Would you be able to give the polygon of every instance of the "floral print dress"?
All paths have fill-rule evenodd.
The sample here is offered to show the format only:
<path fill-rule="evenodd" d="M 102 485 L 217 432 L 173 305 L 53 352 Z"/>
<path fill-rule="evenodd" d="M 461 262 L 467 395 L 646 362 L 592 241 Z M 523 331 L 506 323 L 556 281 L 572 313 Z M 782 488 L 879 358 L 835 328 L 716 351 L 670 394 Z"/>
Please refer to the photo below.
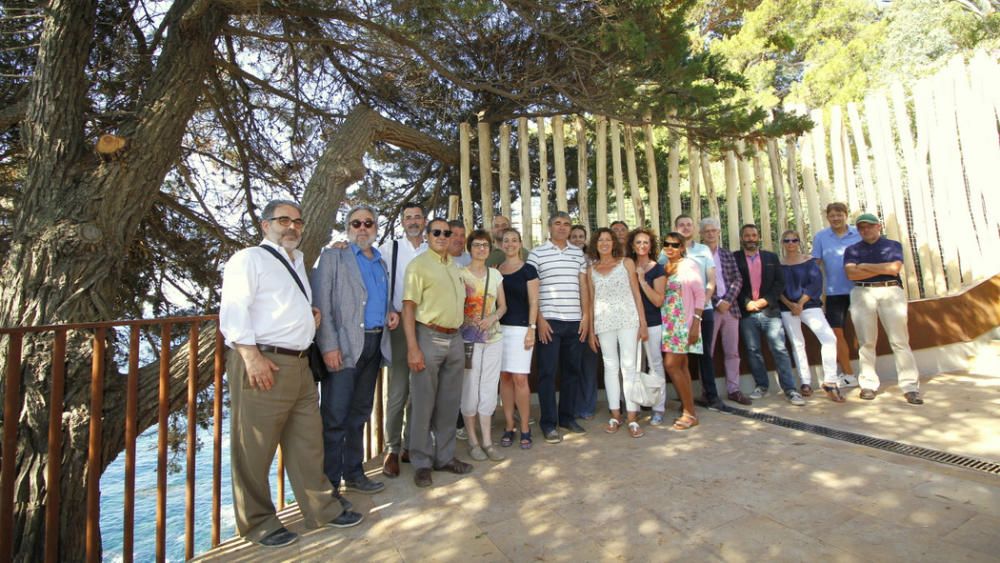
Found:
<path fill-rule="evenodd" d="M 662 319 L 662 352 L 702 354 L 702 340 L 700 336 L 695 344 L 688 347 L 687 342 L 689 335 L 689 328 L 685 320 L 681 290 L 681 283 L 676 272 L 668 277 L 664 304 L 661 309 Z"/>

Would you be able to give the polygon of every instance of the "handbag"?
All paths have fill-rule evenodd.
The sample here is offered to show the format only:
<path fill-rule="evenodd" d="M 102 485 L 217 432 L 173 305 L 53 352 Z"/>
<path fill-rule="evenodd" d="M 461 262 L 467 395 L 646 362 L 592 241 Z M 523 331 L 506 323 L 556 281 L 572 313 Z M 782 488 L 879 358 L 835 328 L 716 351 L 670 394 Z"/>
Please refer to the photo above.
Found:
<path fill-rule="evenodd" d="M 329 373 L 323 360 L 321 352 L 315 342 L 312 342 L 307 351 L 307 357 L 314 381 L 319 382 L 326 377 Z M 308 293 L 306 291 L 304 285 L 288 262 L 281 257 L 276 250 L 271 247 L 262 244 L 260 247 L 267 251 L 284 266 L 298 286 L 306 300 L 309 301 Z"/>
<path fill-rule="evenodd" d="M 647 369 L 646 371 L 638 371 L 637 377 L 629 381 L 623 381 L 623 390 L 627 399 L 644 407 L 652 407 L 659 403 L 665 392 L 665 378 Z M 637 341 L 636 366 L 640 366 L 644 347 L 642 341 Z"/>
<path fill-rule="evenodd" d="M 472 369 L 472 361 L 474 352 L 475 342 L 464 341 L 465 365 L 465 369 Z M 487 268 L 487 274 L 484 287 L 483 304 L 481 311 L 480 320 L 484 319 L 485 313 L 486 303 L 488 296 L 488 289 L 490 278 L 489 268 Z"/>

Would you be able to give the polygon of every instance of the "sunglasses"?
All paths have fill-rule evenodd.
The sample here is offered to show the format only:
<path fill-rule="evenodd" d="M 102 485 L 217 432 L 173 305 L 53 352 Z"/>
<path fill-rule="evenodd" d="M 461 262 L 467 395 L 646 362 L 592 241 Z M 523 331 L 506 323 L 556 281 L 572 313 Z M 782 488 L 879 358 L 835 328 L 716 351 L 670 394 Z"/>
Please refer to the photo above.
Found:
<path fill-rule="evenodd" d="M 783 242 L 787 244 L 792 243 L 799 243 L 800 241 L 800 239 L 796 238 L 792 239 L 788 238 L 784 239 L 783 238 Z"/>
<path fill-rule="evenodd" d="M 449 239 L 452 235 L 452 231 L 450 230 L 433 229 L 428 233 L 435 237 L 440 237 L 442 236 Z"/>
<path fill-rule="evenodd" d="M 294 224 L 296 227 L 301 228 L 304 226 L 304 221 L 300 218 L 293 219 L 287 216 L 281 216 L 277 217 L 273 217 L 265 220 L 270 221 L 275 221 L 284 227 Z"/>
<path fill-rule="evenodd" d="M 670 248 L 677 249 L 681 248 L 682 244 L 683 243 L 675 242 L 664 242 L 663 244 L 665 248 L 666 247 Z"/>
<path fill-rule="evenodd" d="M 350 226 L 356 229 L 360 228 L 362 225 L 366 228 L 372 228 L 374 224 L 375 224 L 373 220 L 369 219 L 363 221 L 358 219 L 350 221 Z"/>

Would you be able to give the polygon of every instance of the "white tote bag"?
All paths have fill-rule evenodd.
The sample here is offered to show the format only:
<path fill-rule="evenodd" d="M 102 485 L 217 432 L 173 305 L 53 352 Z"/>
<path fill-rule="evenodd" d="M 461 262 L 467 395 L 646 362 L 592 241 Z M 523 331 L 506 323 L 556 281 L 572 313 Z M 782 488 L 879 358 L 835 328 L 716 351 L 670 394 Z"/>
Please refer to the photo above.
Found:
<path fill-rule="evenodd" d="M 623 382 L 623 390 L 627 399 L 642 406 L 649 407 L 655 406 L 664 396 L 666 383 L 665 378 L 648 370 L 638 372 L 637 376 Z M 638 371 L 642 358 L 644 345 L 642 341 L 637 341 L 636 364 Z"/>

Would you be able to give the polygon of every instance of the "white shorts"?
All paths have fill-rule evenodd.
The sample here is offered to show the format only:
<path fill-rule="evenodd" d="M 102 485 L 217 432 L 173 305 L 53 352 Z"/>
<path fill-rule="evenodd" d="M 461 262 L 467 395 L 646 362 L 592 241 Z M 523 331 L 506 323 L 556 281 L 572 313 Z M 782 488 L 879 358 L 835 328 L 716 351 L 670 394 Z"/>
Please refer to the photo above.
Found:
<path fill-rule="evenodd" d="M 512 373 L 526 374 L 530 373 L 532 356 L 534 348 L 526 350 L 524 346 L 524 340 L 529 327 L 501 325 L 503 337 L 503 352 L 501 366 L 501 371 Z"/>

